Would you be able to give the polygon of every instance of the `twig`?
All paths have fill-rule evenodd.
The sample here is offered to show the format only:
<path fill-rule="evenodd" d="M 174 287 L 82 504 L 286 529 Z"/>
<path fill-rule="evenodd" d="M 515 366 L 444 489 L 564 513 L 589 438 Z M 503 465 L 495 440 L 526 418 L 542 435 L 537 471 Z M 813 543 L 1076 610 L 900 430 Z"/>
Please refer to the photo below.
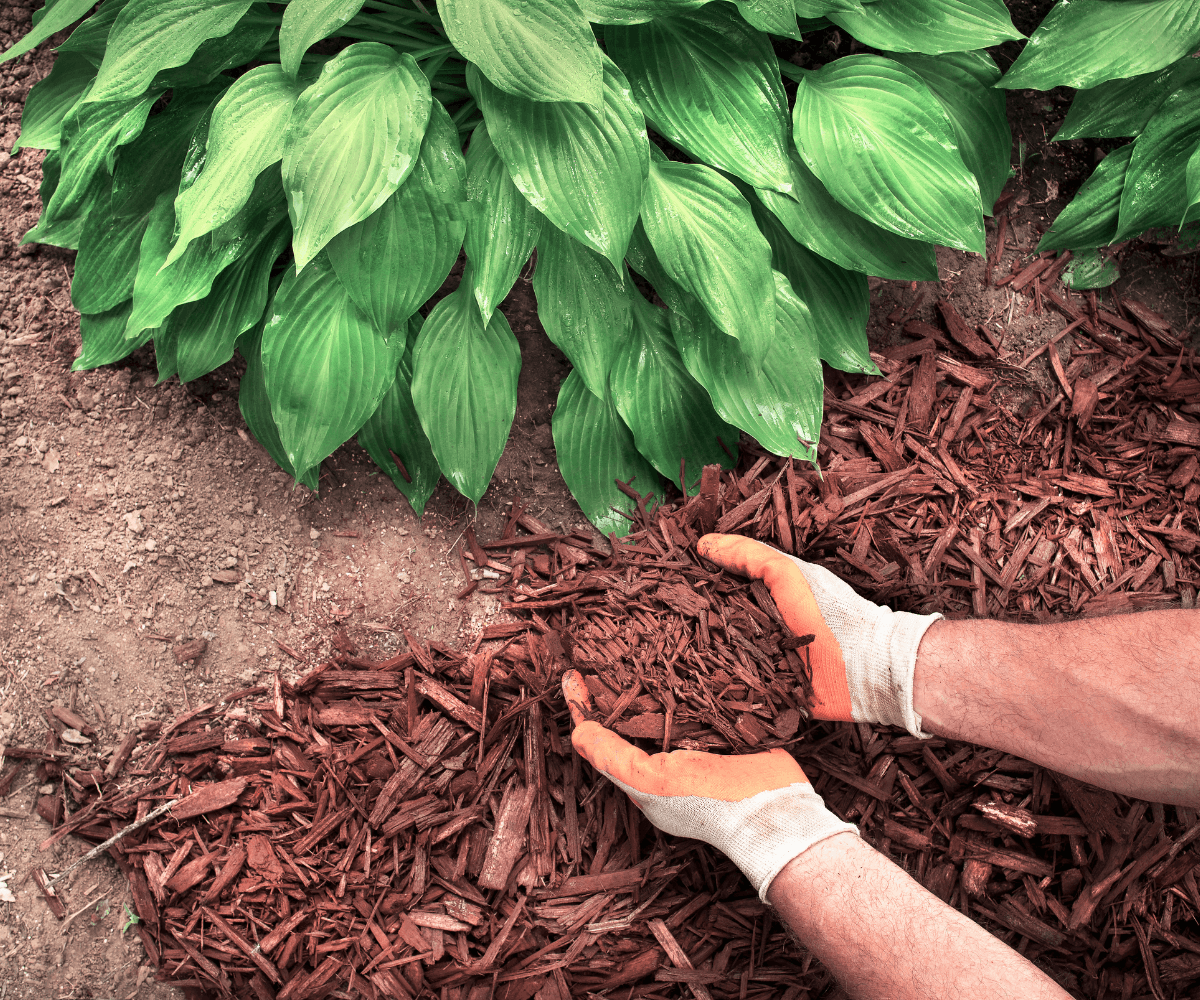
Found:
<path fill-rule="evenodd" d="M 156 819 L 178 803 L 180 799 L 172 799 L 149 812 L 145 817 L 130 824 L 105 841 L 98 845 L 78 859 L 57 876 L 47 881 L 46 888 L 51 887 L 63 879 L 72 871 L 80 865 L 98 856 L 126 836 Z"/>

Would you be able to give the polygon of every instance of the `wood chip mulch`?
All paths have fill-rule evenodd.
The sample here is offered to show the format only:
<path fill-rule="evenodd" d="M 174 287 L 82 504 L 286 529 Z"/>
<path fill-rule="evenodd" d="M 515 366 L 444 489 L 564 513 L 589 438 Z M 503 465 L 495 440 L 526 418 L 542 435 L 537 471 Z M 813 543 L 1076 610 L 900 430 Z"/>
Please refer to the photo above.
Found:
<path fill-rule="evenodd" d="M 649 749 L 793 750 L 830 808 L 932 890 L 1049 971 L 1075 995 L 1090 998 L 1190 997 L 1200 981 L 1200 815 L 1103 791 L 1003 753 L 943 739 L 921 741 L 888 727 L 810 722 L 805 713 L 805 639 L 784 628 L 766 590 L 698 561 L 692 543 L 706 530 L 746 533 L 831 567 L 871 599 L 902 608 L 1025 618 L 1195 604 L 1200 383 L 1192 355 L 1165 323 L 1134 303 L 1115 303 L 1123 316 L 1053 290 L 1057 264 L 1045 265 L 1021 287 L 1062 312 L 1082 347 L 1066 363 L 1050 348 L 1060 392 L 1014 417 L 998 402 L 1023 376 L 985 326 L 973 332 L 947 302 L 940 305 L 947 333 L 895 317 L 917 341 L 877 356 L 884 379 L 847 379 L 829 394 L 820 450 L 825 476 L 747 447 L 740 473 L 706 469 L 698 496 L 663 507 L 639 498 L 631 534 L 609 554 L 584 533 L 563 536 L 516 507 L 500 539 L 482 543 L 469 530 L 459 553 L 469 590 L 490 584 L 517 621 L 487 627 L 469 652 L 417 641 L 388 661 L 367 660 L 343 638 L 339 653 L 300 680 L 241 691 L 130 736 L 106 762 L 73 738 L 89 732 L 85 718 L 53 713 L 45 749 L 6 747 L 3 756 L 61 786 L 37 805 L 54 829 L 45 848 L 73 835 L 98 844 L 145 818 L 107 850 L 131 883 L 141 938 L 160 975 L 202 996 L 287 1000 L 330 997 L 557 1000 L 586 996 L 802 999 L 836 995 L 831 978 L 784 930 L 727 860 L 702 844 L 663 838 L 611 784 L 596 779 L 573 752 L 557 680 L 572 665 L 587 675 L 602 719 Z M 41 869 L 34 876 L 61 919 L 70 903 Z"/>

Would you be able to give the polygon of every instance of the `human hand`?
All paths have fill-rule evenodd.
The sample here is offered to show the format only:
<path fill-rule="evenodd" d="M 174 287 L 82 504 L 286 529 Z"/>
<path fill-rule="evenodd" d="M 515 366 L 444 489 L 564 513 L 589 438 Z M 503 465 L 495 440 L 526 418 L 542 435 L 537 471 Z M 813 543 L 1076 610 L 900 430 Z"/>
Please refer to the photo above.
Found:
<path fill-rule="evenodd" d="M 669 834 L 705 841 L 724 853 L 743 871 L 764 901 L 773 878 L 794 858 L 819 841 L 843 832 L 859 833 L 854 825 L 843 823 L 827 809 L 792 756 L 782 749 L 747 756 L 727 756 L 684 750 L 649 755 L 586 716 L 592 709 L 589 693 L 581 675 L 572 669 L 563 676 L 562 685 L 574 725 L 572 744 L 582 757 L 629 795 L 655 827 Z"/>
<path fill-rule="evenodd" d="M 860 597 L 850 586 L 822 566 L 802 561 L 755 540 L 739 535 L 707 534 L 698 542 L 699 555 L 729 570 L 764 582 L 792 633 L 816 637 L 806 649 L 812 668 L 811 712 L 818 719 L 873 722 L 902 726 L 922 738 L 921 719 L 913 707 L 913 677 L 918 647 L 928 627 L 944 616 L 894 612 Z"/>

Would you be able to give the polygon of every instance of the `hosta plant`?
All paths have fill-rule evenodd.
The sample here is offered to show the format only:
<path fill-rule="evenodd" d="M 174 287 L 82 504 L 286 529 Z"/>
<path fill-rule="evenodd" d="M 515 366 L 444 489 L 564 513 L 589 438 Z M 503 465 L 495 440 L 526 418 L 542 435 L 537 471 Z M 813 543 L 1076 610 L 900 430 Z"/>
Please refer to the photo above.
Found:
<path fill-rule="evenodd" d="M 1054 138 L 1060 141 L 1085 138 L 1134 140 L 1108 153 L 1042 239 L 1039 250 L 1073 250 L 1080 264 L 1075 271 L 1075 287 L 1087 288 L 1108 286 L 1119 276 L 1115 262 L 1105 260 L 1096 249 L 1127 240 L 1159 227 L 1180 227 L 1200 217 L 1200 0 L 1065 0 L 1053 8 L 999 84 L 1004 87 L 1043 89 L 1064 86 L 1077 88 L 1067 118 Z"/>
<path fill-rule="evenodd" d="M 585 513 L 601 530 L 622 532 L 620 480 L 647 494 L 669 481 L 692 491 L 706 462 L 732 463 L 741 430 L 775 453 L 814 461 L 822 410 L 822 361 L 847 371 L 874 371 L 865 340 L 869 275 L 906 280 L 936 279 L 935 244 L 983 252 L 983 219 L 1008 175 L 1010 138 L 997 66 L 982 48 L 1019 37 L 1000 0 L 439 0 L 293 0 L 285 5 L 238 0 L 104 0 L 61 44 L 52 73 L 30 93 L 18 145 L 45 149 L 42 217 L 27 238 L 78 249 L 72 294 L 82 317 L 81 369 L 111 363 L 153 339 L 160 378 L 194 379 L 241 352 L 247 362 L 239 399 L 248 427 L 284 470 L 313 487 L 321 460 L 354 435 L 420 512 L 442 474 L 471 501 L 485 492 L 513 421 L 521 350 L 499 306 L 535 251 L 533 286 L 543 327 L 572 363 L 552 423 L 560 470 Z M 805 30 L 834 23 L 872 49 L 811 70 L 789 61 Z M 52 0 L 9 59 L 84 17 L 94 0 Z M 466 261 L 458 289 L 426 308 L 463 251 Z"/>

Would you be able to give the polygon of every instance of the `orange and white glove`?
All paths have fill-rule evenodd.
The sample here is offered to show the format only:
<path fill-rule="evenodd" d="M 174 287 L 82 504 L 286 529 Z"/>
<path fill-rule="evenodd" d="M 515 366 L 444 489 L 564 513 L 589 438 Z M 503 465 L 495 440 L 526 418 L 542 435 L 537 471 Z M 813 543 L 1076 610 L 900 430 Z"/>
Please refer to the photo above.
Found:
<path fill-rule="evenodd" d="M 822 566 L 802 561 L 758 541 L 739 535 L 707 534 L 697 543 L 700 555 L 730 571 L 764 581 L 789 629 L 797 636 L 815 634 L 815 640 L 806 648 L 812 664 L 811 712 L 817 719 L 882 723 L 906 728 L 913 736 L 928 737 L 913 706 L 913 678 L 919 644 L 927 629 L 944 616 L 896 612 L 860 597 L 850 586 Z"/>
<path fill-rule="evenodd" d="M 843 832 L 858 834 L 857 826 L 840 821 L 823 803 L 792 756 L 782 749 L 747 756 L 727 756 L 684 750 L 648 755 L 599 723 L 586 719 L 592 707 L 589 693 L 581 675 L 572 669 L 563 676 L 562 685 L 574 725 L 572 744 L 580 755 L 627 794 L 655 827 L 669 834 L 705 841 L 728 856 L 748 878 L 764 902 L 772 879 L 794 858 L 819 841 Z"/>

